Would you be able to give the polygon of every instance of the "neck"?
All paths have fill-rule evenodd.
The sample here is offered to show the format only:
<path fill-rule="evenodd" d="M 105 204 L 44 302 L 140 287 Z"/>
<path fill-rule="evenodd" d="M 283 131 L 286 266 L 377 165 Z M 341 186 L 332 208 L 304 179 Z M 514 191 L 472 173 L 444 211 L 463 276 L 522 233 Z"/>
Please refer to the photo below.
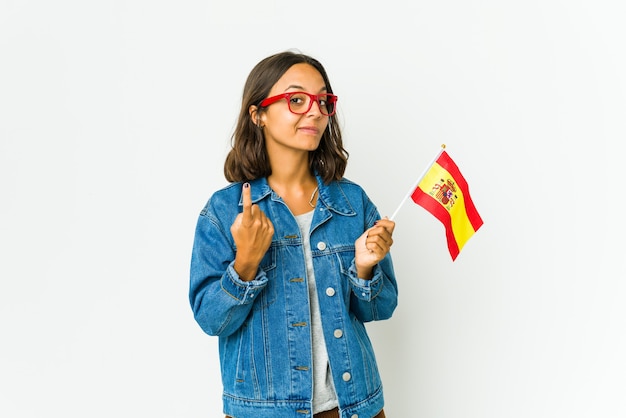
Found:
<path fill-rule="evenodd" d="M 295 216 L 310 211 L 317 201 L 317 179 L 310 173 L 308 165 L 308 155 L 305 160 L 295 161 L 295 159 L 287 161 L 272 163 L 272 173 L 268 178 L 268 182 L 271 188 L 280 196 L 290 209 Z"/>
<path fill-rule="evenodd" d="M 312 184 L 316 185 L 316 181 L 309 169 L 308 152 L 300 152 L 296 153 L 285 153 L 282 155 L 273 154 L 270 158 L 271 174 L 268 178 L 268 181 L 279 184 L 286 187 L 296 187 L 299 185 L 308 185 Z"/>

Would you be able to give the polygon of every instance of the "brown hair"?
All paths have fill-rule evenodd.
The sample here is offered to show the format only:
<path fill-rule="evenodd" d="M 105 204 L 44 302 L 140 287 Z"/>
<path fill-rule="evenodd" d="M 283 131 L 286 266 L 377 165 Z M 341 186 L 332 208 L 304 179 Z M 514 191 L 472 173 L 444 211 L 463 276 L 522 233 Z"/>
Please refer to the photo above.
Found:
<path fill-rule="evenodd" d="M 271 175 L 271 169 L 265 145 L 265 140 L 262 129 L 254 123 L 249 111 L 250 106 L 254 105 L 258 106 L 261 101 L 266 98 L 273 86 L 289 68 L 296 64 L 303 63 L 309 64 L 319 71 L 325 83 L 328 93 L 333 93 L 326 71 L 320 62 L 313 58 L 304 54 L 286 51 L 268 57 L 259 62 L 251 71 L 244 86 L 241 109 L 235 130 L 231 139 L 232 148 L 226 158 L 224 166 L 224 175 L 229 182 L 246 181 Z M 336 113 L 329 118 L 328 127 L 323 134 L 317 150 L 309 152 L 309 167 L 312 173 L 318 173 L 326 183 L 342 178 L 346 168 L 348 157 L 348 153 L 343 147 L 342 137 Z"/>

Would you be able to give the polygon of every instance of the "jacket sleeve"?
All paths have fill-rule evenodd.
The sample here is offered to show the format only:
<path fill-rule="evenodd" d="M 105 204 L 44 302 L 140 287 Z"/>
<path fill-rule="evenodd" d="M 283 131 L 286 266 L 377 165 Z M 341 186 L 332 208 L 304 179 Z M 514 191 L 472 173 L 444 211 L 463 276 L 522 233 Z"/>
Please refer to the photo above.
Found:
<path fill-rule="evenodd" d="M 358 278 L 356 274 L 356 267 L 353 261 L 349 271 L 349 278 L 352 291 L 350 308 L 357 318 L 363 322 L 389 319 L 392 315 L 397 305 L 398 299 L 398 291 L 390 255 L 388 254 L 381 262 L 374 267 L 372 279 L 366 280 Z"/>
<path fill-rule="evenodd" d="M 257 297 L 267 285 L 267 278 L 264 271 L 260 267 L 254 280 L 248 282 L 241 280 L 233 267 L 236 251 L 229 230 L 224 227 L 214 215 L 209 207 L 210 202 L 200 215 L 196 227 L 191 260 L 189 297 L 192 310 L 196 321 L 207 334 L 225 336 L 232 334 L 242 325 L 249 313 Z"/>
<path fill-rule="evenodd" d="M 373 277 L 369 280 L 365 280 L 358 277 L 354 258 L 351 264 L 348 277 L 352 291 L 350 308 L 357 318 L 363 322 L 389 319 L 397 306 L 398 300 L 398 289 L 391 255 L 389 252 L 372 270 Z M 374 205 L 367 199 L 366 210 L 366 229 L 370 228 L 381 217 Z"/>

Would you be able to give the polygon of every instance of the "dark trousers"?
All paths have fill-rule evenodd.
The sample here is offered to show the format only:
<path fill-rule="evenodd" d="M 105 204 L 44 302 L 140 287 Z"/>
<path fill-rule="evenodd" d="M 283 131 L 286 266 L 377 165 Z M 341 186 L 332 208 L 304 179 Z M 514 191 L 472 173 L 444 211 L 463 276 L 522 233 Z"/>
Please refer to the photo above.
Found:
<path fill-rule="evenodd" d="M 334 408 L 333 410 L 321 412 L 314 415 L 315 418 L 337 418 L 339 417 L 338 408 Z M 374 418 L 385 418 L 384 410 L 381 410 Z"/>
<path fill-rule="evenodd" d="M 338 408 L 334 408 L 334 409 L 327 411 L 321 412 L 314 415 L 315 418 L 337 418 L 339 417 Z M 384 410 L 381 410 L 374 418 L 386 418 L 385 415 Z M 226 418 L 231 418 L 233 417 L 226 416 Z"/>

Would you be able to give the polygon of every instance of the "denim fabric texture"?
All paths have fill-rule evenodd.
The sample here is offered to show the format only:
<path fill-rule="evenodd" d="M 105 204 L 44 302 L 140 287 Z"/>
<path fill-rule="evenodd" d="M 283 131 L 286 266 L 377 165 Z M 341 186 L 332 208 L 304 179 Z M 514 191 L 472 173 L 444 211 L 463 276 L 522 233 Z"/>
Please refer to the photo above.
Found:
<path fill-rule="evenodd" d="M 237 251 L 229 228 L 242 210 L 241 183 L 234 183 L 213 194 L 199 216 L 195 233 L 191 264 L 189 299 L 196 321 L 207 334 L 219 337 L 219 347 L 223 394 L 224 413 L 236 417 L 275 418 L 312 418 L 312 355 L 309 300 L 303 242 L 296 220 L 287 206 L 263 178 L 251 182 L 252 201 L 271 219 L 275 230 L 271 245 L 264 257 L 254 280 L 247 282 L 241 280 L 232 266 Z M 366 322 L 391 318 L 397 304 L 397 286 L 390 253 L 375 266 L 371 281 L 357 278 L 354 260 L 355 240 L 380 218 L 378 211 L 361 187 L 346 179 L 325 184 L 318 176 L 319 194 L 310 232 L 312 254 L 325 340 L 341 418 L 374 417 L 383 407 L 383 389 L 373 349 L 365 327 Z"/>

